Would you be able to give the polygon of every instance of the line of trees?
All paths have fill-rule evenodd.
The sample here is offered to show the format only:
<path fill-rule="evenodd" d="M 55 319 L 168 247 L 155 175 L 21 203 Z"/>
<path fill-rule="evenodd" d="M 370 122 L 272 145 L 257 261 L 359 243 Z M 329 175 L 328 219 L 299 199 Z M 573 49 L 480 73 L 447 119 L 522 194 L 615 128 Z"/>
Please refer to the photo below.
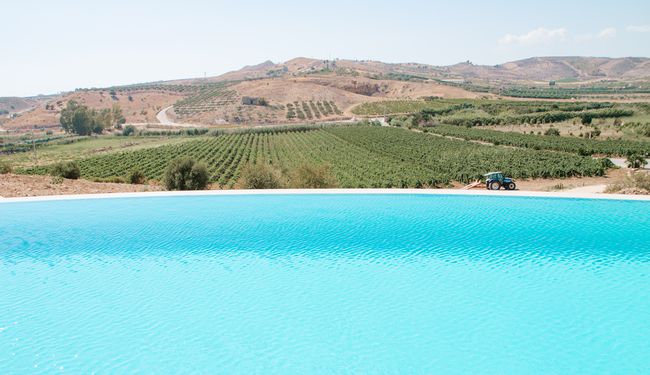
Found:
<path fill-rule="evenodd" d="M 81 135 L 101 134 L 106 129 L 120 126 L 126 122 L 121 109 L 117 104 L 112 107 L 98 110 L 80 104 L 75 101 L 71 100 L 61 112 L 60 124 L 66 132 Z"/>

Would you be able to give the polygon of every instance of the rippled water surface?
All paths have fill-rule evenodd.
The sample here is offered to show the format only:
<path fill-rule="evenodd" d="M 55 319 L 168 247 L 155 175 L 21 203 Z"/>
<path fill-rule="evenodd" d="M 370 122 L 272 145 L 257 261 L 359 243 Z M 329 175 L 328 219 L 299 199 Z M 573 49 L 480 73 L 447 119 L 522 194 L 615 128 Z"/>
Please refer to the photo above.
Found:
<path fill-rule="evenodd" d="M 0 374 L 57 373 L 249 373 L 312 374 L 350 373 L 541 374 L 650 374 L 650 202 L 461 196 L 389 195 L 204 196 L 0 203 Z"/>

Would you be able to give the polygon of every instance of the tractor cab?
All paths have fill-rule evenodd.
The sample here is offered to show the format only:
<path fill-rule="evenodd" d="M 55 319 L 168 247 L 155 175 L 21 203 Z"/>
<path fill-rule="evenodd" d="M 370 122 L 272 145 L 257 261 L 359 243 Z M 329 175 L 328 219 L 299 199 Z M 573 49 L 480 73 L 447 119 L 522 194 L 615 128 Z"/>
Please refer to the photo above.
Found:
<path fill-rule="evenodd" d="M 502 172 L 491 172 L 484 175 L 486 178 L 486 188 L 489 190 L 499 190 L 502 186 L 506 190 L 515 190 L 516 186 L 515 182 L 509 177 L 505 177 Z"/>

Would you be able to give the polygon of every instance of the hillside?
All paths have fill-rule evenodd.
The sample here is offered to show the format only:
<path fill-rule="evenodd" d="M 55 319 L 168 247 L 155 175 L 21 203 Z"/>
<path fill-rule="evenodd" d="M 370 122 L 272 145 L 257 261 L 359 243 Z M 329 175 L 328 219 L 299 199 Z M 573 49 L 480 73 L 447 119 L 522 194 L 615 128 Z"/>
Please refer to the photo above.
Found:
<path fill-rule="evenodd" d="M 449 66 L 437 66 L 415 63 L 385 63 L 377 61 L 337 60 L 331 61 L 306 58 L 296 58 L 283 63 L 275 64 L 269 61 L 216 77 L 210 79 L 215 81 L 253 79 L 281 76 L 294 76 L 327 71 L 332 71 L 342 74 L 352 74 L 386 76 L 408 75 L 428 79 L 474 79 L 504 81 L 542 81 L 576 79 L 586 81 L 596 79 L 625 80 L 650 80 L 650 59 L 633 57 L 617 58 L 587 57 L 535 57 L 491 66 L 474 64 L 469 61 Z"/>
<path fill-rule="evenodd" d="M 0 124 L 5 129 L 27 129 L 57 126 L 59 109 L 72 99 L 95 108 L 105 108 L 117 104 L 122 108 L 128 123 L 156 123 L 156 113 L 172 106 L 165 115 L 174 122 L 207 126 L 229 124 L 267 124 L 329 121 L 353 118 L 352 108 L 360 104 L 382 100 L 415 99 L 426 97 L 459 98 L 495 97 L 499 95 L 523 96 L 512 91 L 495 91 L 494 88 L 547 87 L 550 81 L 557 81 L 564 89 L 594 85 L 623 87 L 642 84 L 646 91 L 650 89 L 650 58 L 551 57 L 535 57 L 492 66 L 474 64 L 466 62 L 448 66 L 437 66 L 415 63 L 389 63 L 338 59 L 325 60 L 300 57 L 281 63 L 267 61 L 218 76 L 199 79 L 189 79 L 98 89 L 81 90 L 49 98 L 0 98 L 0 109 L 16 114 L 14 119 L 3 117 Z M 622 101 L 626 98 L 615 92 L 617 96 L 611 98 Z M 490 94 L 476 87 L 490 87 Z"/>

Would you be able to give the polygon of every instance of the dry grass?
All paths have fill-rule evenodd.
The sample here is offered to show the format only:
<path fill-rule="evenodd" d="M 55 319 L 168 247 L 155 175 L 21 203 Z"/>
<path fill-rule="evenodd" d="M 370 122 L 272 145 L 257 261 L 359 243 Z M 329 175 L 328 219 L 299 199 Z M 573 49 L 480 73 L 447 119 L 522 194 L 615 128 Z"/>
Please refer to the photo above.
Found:
<path fill-rule="evenodd" d="M 9 174 L 4 174 L 0 176 L 0 196 L 5 198 L 10 197 L 23 197 L 52 195 L 75 194 L 119 193 L 128 192 L 134 192 L 157 191 L 162 190 L 160 186 L 154 185 L 139 185 L 108 183 L 100 183 L 83 180 L 74 180 L 62 179 L 49 176 L 33 176 Z"/>
<path fill-rule="evenodd" d="M 650 174 L 646 171 L 636 171 L 634 172 L 630 172 L 628 175 L 616 182 L 607 186 L 605 192 L 612 193 L 642 195 L 650 195 Z"/>

